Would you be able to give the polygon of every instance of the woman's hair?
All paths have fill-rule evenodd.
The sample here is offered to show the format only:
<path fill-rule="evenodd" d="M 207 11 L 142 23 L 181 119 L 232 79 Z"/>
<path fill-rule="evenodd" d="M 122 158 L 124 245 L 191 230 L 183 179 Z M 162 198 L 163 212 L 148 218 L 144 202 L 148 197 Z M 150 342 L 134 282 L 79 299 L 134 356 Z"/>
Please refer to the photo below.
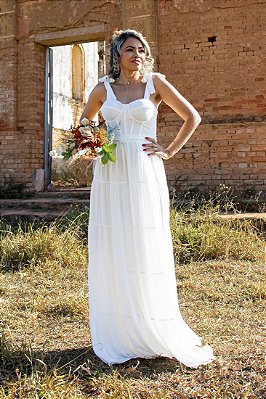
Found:
<path fill-rule="evenodd" d="M 113 79 L 117 79 L 120 74 L 120 63 L 119 65 L 121 47 L 127 38 L 133 37 L 139 40 L 142 44 L 144 48 L 146 57 L 145 56 L 145 61 L 141 72 L 144 75 L 152 71 L 153 67 L 154 59 L 151 57 L 151 53 L 149 45 L 146 40 L 141 33 L 135 30 L 127 29 L 126 30 L 114 31 L 111 44 L 110 53 L 110 65 L 109 74 Z"/>

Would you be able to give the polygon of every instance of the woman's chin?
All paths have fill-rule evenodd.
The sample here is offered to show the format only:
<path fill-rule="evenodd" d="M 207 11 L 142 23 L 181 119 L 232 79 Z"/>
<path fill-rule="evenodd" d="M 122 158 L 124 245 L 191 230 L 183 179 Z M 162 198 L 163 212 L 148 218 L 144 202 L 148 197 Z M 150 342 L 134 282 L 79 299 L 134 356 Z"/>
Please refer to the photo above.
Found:
<path fill-rule="evenodd" d="M 141 64 L 133 63 L 134 62 L 130 63 L 129 68 L 130 69 L 136 71 L 142 70 L 141 69 Z"/>
<path fill-rule="evenodd" d="M 141 64 L 134 64 L 133 62 L 133 68 L 134 66 L 135 70 L 141 70 Z"/>
<path fill-rule="evenodd" d="M 141 64 L 137 64 L 131 63 L 130 65 L 125 68 L 127 69 L 129 73 L 132 72 L 130 73 L 136 72 L 140 72 L 141 70 Z"/>

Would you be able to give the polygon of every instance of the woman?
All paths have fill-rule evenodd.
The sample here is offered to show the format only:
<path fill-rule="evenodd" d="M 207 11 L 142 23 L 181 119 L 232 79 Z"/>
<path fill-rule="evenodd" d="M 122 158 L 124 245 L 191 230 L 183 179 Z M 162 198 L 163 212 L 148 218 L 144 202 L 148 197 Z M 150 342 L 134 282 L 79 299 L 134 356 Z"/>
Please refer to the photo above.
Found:
<path fill-rule="evenodd" d="M 200 122 L 200 115 L 161 74 L 151 72 L 153 62 L 148 44 L 140 32 L 130 30 L 115 32 L 111 46 L 110 73 L 101 80 L 92 91 L 81 118 L 94 119 L 99 109 L 115 136 L 117 164 L 110 162 L 104 166 L 97 158 L 94 164 L 94 174 L 91 190 L 89 230 L 89 283 L 90 329 L 93 349 L 97 356 L 109 365 L 121 363 L 136 357 L 151 358 L 163 356 L 177 359 L 189 367 L 196 367 L 201 364 L 206 364 L 215 358 L 209 345 L 201 346 L 201 340 L 184 321 L 180 313 L 178 303 L 172 242 L 169 221 L 169 196 L 163 161 L 173 157 L 187 141 Z M 173 142 L 166 149 L 156 141 L 156 127 L 157 109 L 162 100 L 185 120 Z"/>

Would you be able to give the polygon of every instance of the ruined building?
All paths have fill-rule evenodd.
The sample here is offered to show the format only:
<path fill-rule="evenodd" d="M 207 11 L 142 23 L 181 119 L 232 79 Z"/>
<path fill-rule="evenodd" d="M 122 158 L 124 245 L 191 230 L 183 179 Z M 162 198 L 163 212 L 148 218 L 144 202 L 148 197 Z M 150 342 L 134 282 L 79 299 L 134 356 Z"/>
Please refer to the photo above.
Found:
<path fill-rule="evenodd" d="M 52 112 L 52 77 L 51 48 L 67 44 L 73 48 L 75 44 L 95 42 L 103 43 L 98 59 L 103 60 L 114 28 L 133 28 L 142 31 L 151 45 L 155 59 L 155 69 L 166 75 L 167 79 L 193 104 L 202 117 L 201 125 L 180 152 L 164 163 L 169 183 L 179 182 L 181 190 L 190 187 L 204 187 L 217 188 L 221 183 L 240 191 L 251 189 L 264 192 L 266 185 L 266 88 L 265 84 L 266 54 L 266 2 L 255 0 L 221 0 L 217 2 L 210 0 L 68 0 L 0 0 L 0 186 L 13 182 L 22 182 L 29 190 L 39 190 L 49 185 Z M 168 106 L 161 104 L 158 122 L 158 141 L 167 145 L 176 135 L 182 121 Z"/>

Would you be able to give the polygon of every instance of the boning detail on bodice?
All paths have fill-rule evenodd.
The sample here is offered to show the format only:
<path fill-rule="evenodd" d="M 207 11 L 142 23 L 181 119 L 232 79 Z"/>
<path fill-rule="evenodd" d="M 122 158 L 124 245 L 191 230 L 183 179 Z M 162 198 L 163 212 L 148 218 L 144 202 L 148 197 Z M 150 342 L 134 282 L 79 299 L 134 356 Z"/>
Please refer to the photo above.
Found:
<path fill-rule="evenodd" d="M 101 79 L 105 85 L 106 91 L 106 99 L 101 108 L 102 115 L 116 137 L 118 139 L 139 139 L 143 139 L 146 135 L 156 138 L 157 107 L 150 99 L 151 94 L 155 93 L 152 74 L 149 74 L 146 78 L 146 84 L 144 97 L 125 104 L 119 101 L 116 97 L 109 80 L 108 75 Z"/>

